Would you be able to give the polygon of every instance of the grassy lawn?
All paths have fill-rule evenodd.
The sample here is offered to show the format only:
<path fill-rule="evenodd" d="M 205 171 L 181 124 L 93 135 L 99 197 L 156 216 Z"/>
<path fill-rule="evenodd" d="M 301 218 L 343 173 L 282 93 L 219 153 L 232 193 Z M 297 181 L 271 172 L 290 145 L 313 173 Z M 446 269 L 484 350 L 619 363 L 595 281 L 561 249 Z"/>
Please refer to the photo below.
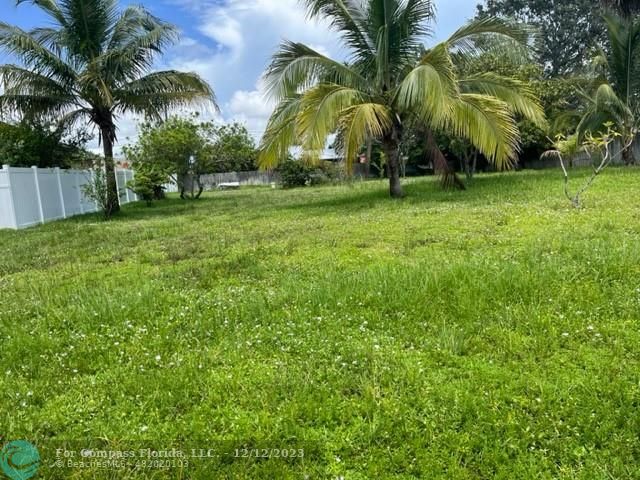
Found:
<path fill-rule="evenodd" d="M 91 215 L 20 232 L 0 231 L 0 432 L 3 441 L 23 438 L 38 444 L 43 458 L 41 476 L 48 479 L 219 479 L 617 479 L 640 478 L 640 170 L 614 169 L 605 173 L 585 198 L 586 209 L 574 211 L 563 196 L 558 171 L 481 176 L 468 192 L 442 192 L 433 178 L 408 181 L 406 200 L 390 202 L 383 182 L 290 191 L 255 189 L 210 194 L 195 204 L 171 199 L 150 208 L 134 204 L 108 224 Z M 70 449 L 90 445 L 108 450 L 190 448 L 215 450 L 215 455 L 169 470 L 60 469 L 52 467 L 59 446 Z M 304 459 L 235 459 L 235 448 L 305 448 Z"/>

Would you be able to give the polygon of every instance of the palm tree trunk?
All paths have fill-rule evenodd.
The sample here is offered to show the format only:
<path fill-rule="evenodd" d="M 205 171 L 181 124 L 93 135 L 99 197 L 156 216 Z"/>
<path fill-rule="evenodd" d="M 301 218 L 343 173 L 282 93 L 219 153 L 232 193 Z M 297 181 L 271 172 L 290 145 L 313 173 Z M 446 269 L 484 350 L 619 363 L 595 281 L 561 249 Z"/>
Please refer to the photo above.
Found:
<path fill-rule="evenodd" d="M 112 123 L 112 126 L 106 125 L 101 127 L 102 140 L 103 144 L 103 149 L 105 160 L 105 172 L 107 188 L 107 199 L 105 211 L 105 215 L 109 217 L 116 213 L 120 210 L 118 189 L 116 179 L 115 165 L 113 155 L 113 143 L 115 139 L 115 128 Z"/>
<path fill-rule="evenodd" d="M 404 195 L 400 178 L 400 152 L 399 143 L 397 139 L 397 134 L 393 133 L 383 138 L 382 146 L 387 160 L 388 172 L 390 187 L 390 196 L 393 198 L 402 198 Z"/>

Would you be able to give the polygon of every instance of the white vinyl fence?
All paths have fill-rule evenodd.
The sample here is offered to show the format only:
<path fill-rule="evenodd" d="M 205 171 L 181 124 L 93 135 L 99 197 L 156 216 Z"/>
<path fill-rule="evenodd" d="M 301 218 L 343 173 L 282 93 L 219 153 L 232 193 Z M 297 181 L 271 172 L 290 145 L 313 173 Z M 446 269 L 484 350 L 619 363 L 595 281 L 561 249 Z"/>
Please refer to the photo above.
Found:
<path fill-rule="evenodd" d="M 0 228 L 19 229 L 55 220 L 97 211 L 97 205 L 83 195 L 83 186 L 91 181 L 93 171 L 50 169 L 9 167 L 5 164 L 0 171 Z M 126 187 L 126 183 L 133 178 L 133 171 L 118 169 L 116 173 L 120 205 L 139 200 L 137 196 Z"/>

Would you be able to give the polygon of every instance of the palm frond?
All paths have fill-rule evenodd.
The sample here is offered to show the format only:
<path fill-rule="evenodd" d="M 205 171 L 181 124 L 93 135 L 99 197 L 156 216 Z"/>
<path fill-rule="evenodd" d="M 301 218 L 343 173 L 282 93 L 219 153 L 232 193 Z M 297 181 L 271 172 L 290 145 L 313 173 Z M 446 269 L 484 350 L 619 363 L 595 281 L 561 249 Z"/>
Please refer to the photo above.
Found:
<path fill-rule="evenodd" d="M 513 56 L 526 55 L 527 49 L 521 47 L 526 47 L 534 34 L 529 27 L 519 24 L 514 24 L 502 19 L 491 17 L 484 18 L 474 19 L 456 31 L 446 42 L 452 49 L 467 54 L 474 55 L 483 52 L 483 44 L 482 40 L 490 40 L 489 45 L 492 47 L 499 43 L 501 51 L 509 50 Z"/>
<path fill-rule="evenodd" d="M 588 134 L 602 130 L 605 123 L 609 122 L 613 122 L 613 119 L 609 112 L 600 111 L 592 106 L 585 110 L 576 130 L 579 141 L 583 141 Z"/>
<path fill-rule="evenodd" d="M 321 80 L 356 88 L 368 85 L 366 80 L 357 72 L 348 66 L 323 55 L 303 44 L 285 41 L 274 56 L 264 76 L 265 84 L 269 96 L 276 100 L 288 97 L 289 93 L 310 88 Z"/>
<path fill-rule="evenodd" d="M 43 118 L 52 119 L 73 106 L 76 101 L 72 92 L 52 78 L 15 65 L 1 65 L 0 70 L 0 85 L 4 87 L 4 91 L 0 95 L 0 114 L 10 116 L 16 114 L 28 118 Z"/>
<path fill-rule="evenodd" d="M 603 17 L 606 24 L 610 46 L 607 64 L 612 83 L 618 94 L 628 105 L 631 101 L 633 94 L 640 89 L 640 63 L 638 59 L 640 55 L 640 21 L 632 18 L 626 19 L 612 13 L 605 13 Z"/>
<path fill-rule="evenodd" d="M 71 66 L 66 63 L 52 51 L 27 32 L 17 27 L 0 22 L 0 50 L 4 50 L 7 53 L 20 59 L 23 64 L 37 72 L 47 76 L 55 77 L 60 81 L 66 84 L 72 84 L 76 77 L 76 73 Z"/>
<path fill-rule="evenodd" d="M 65 25 L 66 20 L 56 1 L 54 0 L 16 0 L 16 5 L 19 5 L 23 3 L 30 3 L 38 7 L 56 21 L 61 26 Z"/>
<path fill-rule="evenodd" d="M 4 92 L 0 97 L 0 113 L 4 116 L 11 116 L 12 113 L 17 112 L 24 118 L 31 119 L 55 119 L 76 107 L 75 103 L 69 100 L 69 96 L 43 93 L 39 94 L 15 94 L 8 92 Z"/>
<path fill-rule="evenodd" d="M 215 96 L 211 88 L 201 77 L 194 73 L 187 73 L 175 71 L 155 72 L 126 84 L 121 88 L 113 91 L 113 99 L 116 112 L 132 112 L 138 114 L 142 114 L 158 120 L 170 110 L 195 104 L 200 104 L 204 106 L 212 106 L 217 110 L 217 106 Z"/>
<path fill-rule="evenodd" d="M 321 84 L 309 90 L 302 95 L 299 114 L 296 119 L 299 130 L 299 134 L 302 146 L 305 151 L 322 151 L 326 144 L 327 137 L 337 129 L 340 118 L 347 109 L 357 104 L 367 100 L 366 95 L 357 90 L 339 85 L 333 84 Z"/>
<path fill-rule="evenodd" d="M 519 148 L 520 137 L 517 125 L 507 104 L 495 98 L 484 95 L 472 94 L 461 94 L 459 99 L 453 103 L 453 110 L 448 122 L 448 129 L 457 136 L 467 140 L 492 162 L 500 170 L 512 168 Z"/>
<path fill-rule="evenodd" d="M 301 0 L 302 4 L 306 7 L 308 17 L 329 21 L 334 30 L 340 34 L 357 58 L 363 59 L 372 56 L 375 50 L 375 46 L 372 38 L 368 36 L 366 31 L 367 25 L 367 13 L 362 2 L 355 0 Z"/>
<path fill-rule="evenodd" d="M 424 121 L 434 126 L 441 125 L 450 114 L 452 98 L 457 97 L 458 93 L 453 65 L 451 58 L 445 44 L 439 44 L 423 56 L 418 65 L 410 72 L 406 76 L 397 88 L 392 102 L 400 112 L 415 112 Z"/>
<path fill-rule="evenodd" d="M 543 108 L 533 92 L 528 85 L 521 81 L 516 79 L 500 76 L 490 72 L 470 76 L 459 80 L 460 90 L 465 93 L 478 93 L 492 96 L 506 103 L 513 112 L 524 117 L 532 122 L 540 128 L 545 129 L 548 127 Z"/>
<path fill-rule="evenodd" d="M 419 38 L 432 34 L 432 29 L 429 23 L 435 19 L 435 10 L 433 2 L 429 0 L 407 0 L 400 8 L 397 13 L 397 24 L 402 26 L 405 31 L 402 32 L 406 39 Z"/>
<path fill-rule="evenodd" d="M 142 6 L 133 5 L 126 7 L 111 29 L 109 44 L 107 51 L 120 49 L 134 40 L 141 35 L 156 28 L 158 25 L 163 23 Z"/>
<path fill-rule="evenodd" d="M 301 95 L 297 94 L 294 94 L 282 100 L 277 107 L 270 118 L 260 144 L 259 150 L 258 163 L 261 169 L 270 169 L 275 167 L 281 162 L 287 159 L 291 147 L 299 143 L 298 129 L 296 119 L 301 109 Z"/>
<path fill-rule="evenodd" d="M 393 112 L 383 105 L 375 103 L 365 103 L 356 105 L 345 110 L 340 123 L 338 137 L 342 139 L 343 144 L 340 148 L 344 153 L 346 166 L 351 167 L 359 152 L 368 139 L 380 139 L 391 130 L 394 121 Z"/>
<path fill-rule="evenodd" d="M 121 82 L 135 79 L 152 67 L 156 56 L 162 54 L 165 48 L 178 41 L 178 31 L 176 26 L 160 22 L 152 26 L 148 24 L 149 29 L 145 29 L 130 36 L 129 40 L 118 48 L 110 49 L 95 59 L 92 63 L 101 76 L 109 82 L 117 85 Z"/>

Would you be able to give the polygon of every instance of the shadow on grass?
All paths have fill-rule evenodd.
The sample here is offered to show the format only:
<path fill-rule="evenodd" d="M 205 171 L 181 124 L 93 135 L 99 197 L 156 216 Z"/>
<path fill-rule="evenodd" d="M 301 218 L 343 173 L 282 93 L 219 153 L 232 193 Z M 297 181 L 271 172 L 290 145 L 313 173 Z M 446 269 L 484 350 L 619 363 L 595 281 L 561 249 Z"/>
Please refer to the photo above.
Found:
<path fill-rule="evenodd" d="M 532 190 L 540 189 L 542 199 L 561 192 L 561 178 L 556 170 L 529 171 L 477 175 L 465 191 L 442 189 L 437 177 L 421 177 L 404 180 L 405 198 L 398 200 L 390 200 L 387 181 L 377 180 L 355 184 L 353 188 L 345 185 L 295 189 L 286 191 L 266 189 L 245 189 L 234 192 L 218 192 L 206 193 L 200 200 L 182 200 L 173 195 L 163 201 L 154 202 L 150 207 L 141 202 L 124 206 L 121 212 L 105 224 L 137 222 L 158 218 L 169 219 L 197 215 L 213 217 L 234 214 L 240 209 L 245 213 L 252 212 L 258 216 L 279 211 L 296 211 L 311 214 L 331 212 L 342 213 L 371 209 L 383 206 L 391 208 L 395 205 L 437 205 L 443 203 L 463 205 L 489 204 L 504 201 L 516 201 L 529 198 Z M 69 218 L 64 222 L 68 224 L 90 224 L 104 222 L 98 213 Z M 550 192 L 548 188 L 549 178 L 558 175 L 558 192 Z M 583 172 L 576 170 L 577 177 L 588 174 L 588 169 Z"/>
<path fill-rule="evenodd" d="M 288 210 L 335 212 L 360 210 L 374 208 L 381 205 L 423 205 L 444 203 L 467 204 L 490 203 L 502 201 L 506 198 L 513 200 L 520 198 L 526 200 L 530 191 L 548 183 L 548 175 L 540 175 L 533 172 L 502 173 L 479 175 L 468 185 L 466 190 L 443 189 L 436 177 L 421 177 L 408 179 L 404 181 L 405 198 L 398 200 L 390 199 L 386 182 L 378 181 L 371 181 L 364 185 L 362 189 L 353 190 L 345 189 L 337 190 L 335 195 L 331 197 L 324 196 L 320 198 L 308 197 L 281 207 Z"/>

